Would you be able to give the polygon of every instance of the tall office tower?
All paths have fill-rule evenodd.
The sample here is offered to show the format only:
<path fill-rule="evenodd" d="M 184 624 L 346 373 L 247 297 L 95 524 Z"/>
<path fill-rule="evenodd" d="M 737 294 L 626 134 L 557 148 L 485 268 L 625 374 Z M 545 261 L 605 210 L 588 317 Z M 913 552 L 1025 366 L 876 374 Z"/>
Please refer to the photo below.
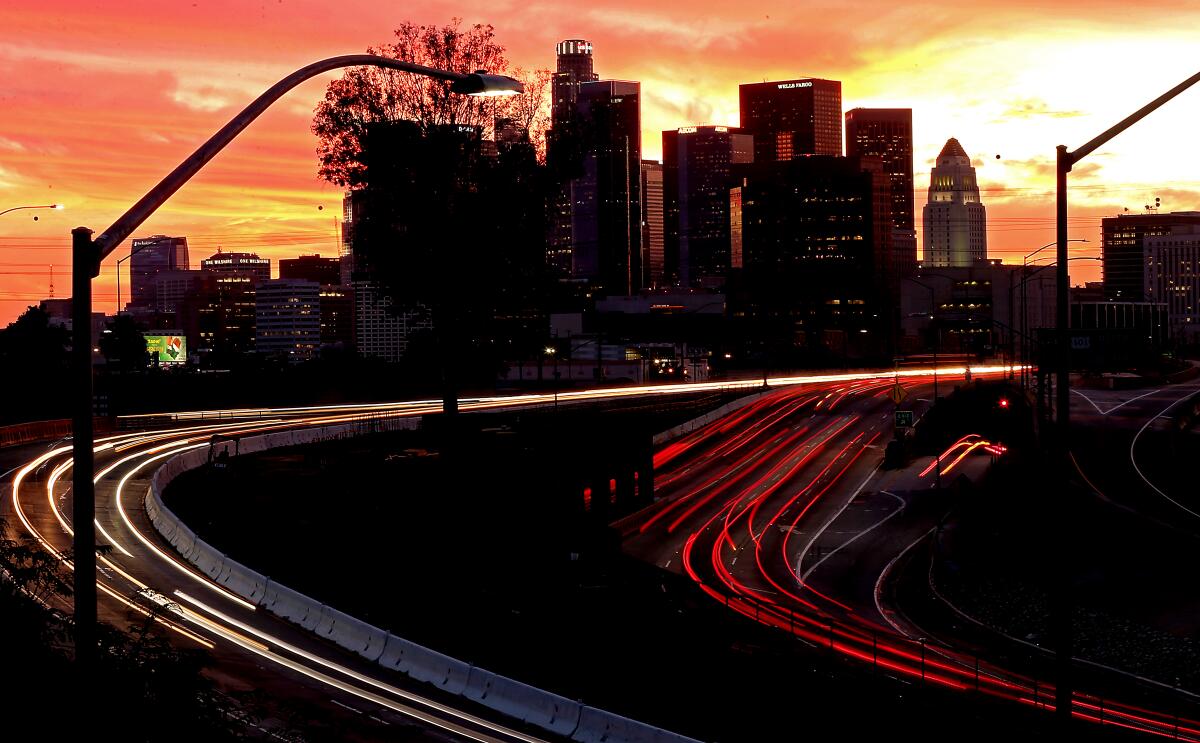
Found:
<path fill-rule="evenodd" d="M 840 81 L 804 78 L 793 80 L 739 85 L 741 130 L 754 137 L 754 161 L 761 162 L 789 160 L 802 155 L 842 155 L 842 107 Z"/>
<path fill-rule="evenodd" d="M 260 257 L 253 253 L 236 252 L 226 253 L 219 251 L 211 257 L 201 261 L 201 271 L 216 274 L 232 274 L 249 276 L 255 282 L 270 280 L 270 260 Z"/>
<path fill-rule="evenodd" d="M 857 108 L 846 112 L 846 156 L 876 156 L 880 158 L 885 173 L 889 179 L 892 201 L 891 210 L 893 222 L 892 240 L 893 264 L 899 276 L 912 275 L 917 263 L 917 243 L 915 230 L 912 113 L 912 109 L 879 109 Z"/>
<path fill-rule="evenodd" d="M 354 295 L 349 285 L 332 284 L 321 286 L 319 295 L 320 313 L 320 342 L 322 346 L 333 346 L 348 350 L 354 350 Z"/>
<path fill-rule="evenodd" d="M 552 89 L 552 118 L 554 122 L 569 121 L 573 116 L 580 83 L 598 80 L 598 76 L 594 71 L 592 42 L 578 39 L 560 41 L 556 46 L 556 70 L 553 76 Z"/>
<path fill-rule="evenodd" d="M 643 286 L 656 287 L 663 284 L 664 240 L 664 212 L 663 165 L 657 161 L 643 160 L 641 166 L 642 206 L 642 244 Z"/>
<path fill-rule="evenodd" d="M 313 281 L 322 285 L 335 285 L 341 283 L 341 270 L 339 258 L 323 258 L 318 254 L 313 255 L 304 255 L 289 259 L 280 259 L 279 264 L 279 279 L 299 279 Z"/>
<path fill-rule="evenodd" d="M 889 292 L 891 214 L 889 185 L 878 158 L 814 156 L 783 162 L 755 163 L 734 168 L 741 184 L 731 189 L 732 267 L 739 270 L 731 298 L 734 314 L 745 319 L 747 336 L 760 336 L 765 342 L 802 347 L 824 346 L 835 354 L 860 355 L 890 346 L 892 313 L 885 311 L 894 301 Z"/>
<path fill-rule="evenodd" d="M 729 190 L 736 184 L 732 172 L 735 165 L 753 162 L 753 137 L 725 126 L 696 126 L 663 132 L 664 238 L 665 273 L 669 280 L 687 286 L 703 285 L 715 288 L 723 285 L 730 269 L 730 241 Z"/>
<path fill-rule="evenodd" d="M 196 288 L 200 279 L 204 274 L 200 271 L 184 270 L 161 270 L 155 276 L 156 311 L 164 313 L 175 313 L 179 306 Z"/>
<path fill-rule="evenodd" d="M 927 202 L 923 211 L 923 251 L 924 265 L 928 267 L 968 267 L 987 258 L 985 209 L 980 199 L 975 170 L 969 157 L 957 139 L 950 138 L 940 153 L 932 170 Z"/>
<path fill-rule="evenodd" d="M 263 281 L 256 287 L 255 302 L 255 349 L 258 353 L 282 357 L 290 363 L 299 363 L 313 358 L 321 341 L 320 288 L 318 282 L 304 279 L 281 279 Z"/>
<path fill-rule="evenodd" d="M 560 185 L 551 196 L 548 208 L 547 262 L 551 275 L 561 280 L 572 276 L 572 248 L 571 217 L 572 201 L 570 180 L 578 176 L 581 166 L 581 149 L 583 133 L 579 128 L 577 103 L 580 84 L 599 80 L 593 68 L 593 48 L 589 41 L 577 39 L 560 41 L 556 46 L 557 58 L 556 70 L 552 79 L 552 95 L 551 128 L 547 141 L 547 159 L 552 171 L 560 181 Z"/>
<path fill-rule="evenodd" d="M 1144 241 L 1146 261 L 1145 301 L 1166 304 L 1171 337 L 1177 342 L 1194 346 L 1200 339 L 1200 224 L 1180 224 L 1172 227 L 1170 234 L 1146 237 Z"/>
<path fill-rule="evenodd" d="M 170 237 L 162 235 L 155 235 L 147 238 L 131 240 L 130 276 L 130 304 L 134 306 L 152 308 L 157 306 L 155 279 L 157 272 L 168 270 L 187 270 L 189 266 L 188 250 L 186 237 Z"/>
<path fill-rule="evenodd" d="M 231 356 L 254 351 L 256 315 L 256 286 L 260 282 L 248 273 L 202 271 L 193 291 L 178 304 L 176 314 L 178 324 L 187 337 L 188 348 L 199 355 L 205 364 L 211 359 L 218 359 L 217 363 L 226 363 Z"/>
<path fill-rule="evenodd" d="M 376 281 L 356 280 L 353 284 L 353 300 L 354 344 L 358 353 L 363 356 L 378 358 L 393 363 L 399 361 L 406 352 L 410 334 L 418 330 L 427 330 L 433 327 L 429 312 L 420 307 L 416 310 L 395 313 L 391 310 L 393 299 L 385 293 Z"/>
<path fill-rule="evenodd" d="M 1104 299 L 1112 301 L 1145 301 L 1146 256 L 1145 243 L 1148 238 L 1172 234 L 1174 228 L 1200 224 L 1200 211 L 1162 213 L 1126 214 L 1102 219 L 1102 262 Z M 1153 301 L 1164 302 L 1165 298 L 1159 297 Z"/>
<path fill-rule="evenodd" d="M 364 199 L 363 191 L 346 192 L 342 202 L 342 218 L 340 228 L 340 235 L 339 256 L 341 276 L 341 285 L 350 286 L 355 268 L 353 247 L 354 243 L 354 227 L 361 218 L 362 206 Z"/>
<path fill-rule="evenodd" d="M 582 132 L 581 175 L 570 183 L 571 194 L 572 276 L 586 280 L 599 295 L 630 295 L 642 286 L 641 259 L 641 197 L 640 83 L 608 80 L 580 83 L 576 105 L 578 120 Z"/>

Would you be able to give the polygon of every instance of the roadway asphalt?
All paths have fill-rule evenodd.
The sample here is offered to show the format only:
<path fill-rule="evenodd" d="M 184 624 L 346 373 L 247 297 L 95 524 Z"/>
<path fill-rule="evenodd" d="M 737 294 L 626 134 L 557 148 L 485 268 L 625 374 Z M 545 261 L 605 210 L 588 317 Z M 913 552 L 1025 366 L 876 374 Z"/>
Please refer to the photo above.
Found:
<path fill-rule="evenodd" d="M 440 401 L 420 401 L 398 404 L 248 411 L 202 411 L 145 418 L 146 424 L 175 426 L 164 430 L 115 434 L 96 439 L 96 514 L 97 544 L 113 546 L 112 552 L 101 558 L 97 576 L 100 619 L 120 628 L 154 614 L 156 623 L 182 648 L 206 647 L 212 659 L 211 675 L 229 690 L 260 690 L 269 698 L 311 704 L 349 741 L 421 736 L 430 740 L 535 741 L 543 738 L 507 720 L 498 723 L 495 714 L 383 670 L 257 609 L 207 579 L 177 557 L 149 523 L 141 504 L 153 470 L 174 453 L 207 446 L 213 434 L 244 435 L 392 416 L 417 416 L 440 411 Z M 34 539 L 62 560 L 71 540 L 71 461 L 69 444 L 54 447 L 32 446 L 0 453 L 4 484 L 10 484 L 0 510 L 13 537 Z M 679 393 L 757 387 L 758 381 L 597 390 L 462 401 L 461 409 L 497 409 Z M 93 731 L 102 734 L 108 721 L 118 731 L 125 720 L 97 721 Z M 785 379 L 773 383 L 802 384 L 805 379 Z"/>
<path fill-rule="evenodd" d="M 1200 534 L 1200 490 L 1195 489 L 1193 469 L 1182 465 L 1200 455 L 1200 437 L 1195 430 L 1180 432 L 1175 425 L 1175 417 L 1200 390 L 1200 380 L 1181 384 L 1127 391 L 1072 390 L 1072 449 L 1084 477 L 1096 492 L 1111 503 L 1137 512 L 1166 526 L 1192 534 Z"/>
<path fill-rule="evenodd" d="M 950 492 L 931 490 L 931 459 L 925 456 L 901 471 L 879 472 L 883 446 L 892 435 L 889 383 L 835 384 L 778 391 L 662 449 L 656 458 L 656 505 L 619 522 L 629 554 L 692 578 L 711 598 L 760 623 L 790 633 L 805 642 L 867 662 L 900 679 L 917 678 L 952 689 L 977 690 L 994 697 L 1046 709 L 1052 707 L 1052 685 L 1027 676 L 988 659 L 988 644 L 948 647 L 933 641 L 895 605 L 891 575 L 898 562 L 912 556 L 936 531 L 949 509 Z M 991 456 L 971 438 L 943 454 L 944 483 L 962 474 L 977 478 L 985 471 Z M 1162 733 L 1175 725 L 1169 716 L 1105 701 L 1105 721 Z M 1082 693 L 1076 696 L 1076 718 L 1094 719 L 1097 699 Z M 1200 725 L 1190 720 L 1180 729 L 1184 737 L 1200 737 Z M 919 385 L 911 391 L 918 397 L 928 394 L 928 386 Z"/>
<path fill-rule="evenodd" d="M 288 701 L 287 707 L 320 709 L 322 719 L 315 721 L 347 740 L 402 738 L 427 740 L 534 741 L 546 739 L 510 721 L 496 722 L 497 715 L 387 671 L 247 604 L 184 564 L 158 535 L 145 514 L 141 501 L 155 467 L 165 456 L 188 447 L 205 446 L 213 432 L 250 434 L 279 427 L 267 422 L 188 427 L 177 431 L 119 435 L 97 440 L 96 526 L 98 543 L 113 545 L 113 552 L 102 558 L 98 573 L 100 619 L 121 629 L 167 603 L 171 606 L 158 617 L 173 641 L 185 648 L 205 647 L 211 656 L 212 675 L 226 691 L 260 690 L 269 698 Z M 70 452 L 64 446 L 45 453 L 8 477 L 13 483 L 13 497 L 4 499 L 4 515 L 11 531 L 35 536 L 47 548 L 60 553 L 70 548 Z"/>
<path fill-rule="evenodd" d="M 928 460 L 898 473 L 877 473 L 884 445 L 891 436 L 891 380 L 818 382 L 783 388 L 662 449 L 656 457 L 658 503 L 651 509 L 623 522 L 629 551 L 655 564 L 690 575 L 714 599 L 815 646 L 825 645 L 900 678 L 918 677 L 953 690 L 978 686 L 992 696 L 1028 702 L 1023 678 L 991 664 L 977 673 L 965 657 L 946 650 L 926 657 L 889 615 L 885 582 L 889 567 L 941 518 L 940 495 L 929 495 Z M 435 740 L 532 741 L 540 738 L 475 709 L 370 664 L 245 604 L 180 562 L 148 523 L 141 502 L 155 465 L 172 452 L 206 444 L 212 433 L 249 433 L 357 418 L 361 413 L 304 411 L 279 422 L 269 418 L 237 423 L 191 422 L 166 432 L 121 434 L 97 440 L 97 523 L 99 543 L 115 546 L 98 571 L 101 618 L 119 627 L 170 602 L 159 618 L 173 640 L 186 647 L 207 646 L 214 660 L 214 675 L 231 688 L 257 688 L 272 697 L 307 700 L 330 715 L 348 740 L 391 738 L 401 728 Z M 29 464 L 3 479 L 13 485 L 1 508 L 11 532 L 33 535 L 58 554 L 70 546 L 69 449 L 22 451 Z M 942 467 L 977 468 L 987 456 L 977 452 L 959 463 Z M 905 380 L 917 398 L 929 393 L 922 380 Z M 408 407 L 400 414 L 419 415 L 437 407 L 425 404 Z M 501 407 L 490 400 L 479 407 Z"/>

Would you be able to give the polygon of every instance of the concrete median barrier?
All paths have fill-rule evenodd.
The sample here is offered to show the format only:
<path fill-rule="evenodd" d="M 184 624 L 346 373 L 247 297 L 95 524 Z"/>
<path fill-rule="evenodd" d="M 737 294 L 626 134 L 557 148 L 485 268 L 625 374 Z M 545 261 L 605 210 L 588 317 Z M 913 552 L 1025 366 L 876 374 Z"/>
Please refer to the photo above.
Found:
<path fill-rule="evenodd" d="M 321 604 L 298 592 L 274 581 L 269 580 L 260 606 L 275 615 L 292 622 L 308 630 L 314 630 L 320 620 Z"/>
<path fill-rule="evenodd" d="M 584 706 L 581 711 L 579 723 L 571 738 L 579 743 L 701 743 L 696 740 L 640 722 L 592 707 Z"/>
<path fill-rule="evenodd" d="M 388 666 L 417 680 L 432 684 L 438 688 L 455 695 L 461 695 L 465 689 L 471 668 L 468 664 L 394 635 L 389 635 L 384 656 L 394 664 Z"/>
<path fill-rule="evenodd" d="M 583 743 L 698 743 L 690 739 L 589 706 L 490 672 L 386 632 L 272 580 L 229 557 L 197 537 L 163 502 L 161 492 L 179 473 L 205 465 L 213 454 L 226 450 L 230 456 L 361 435 L 373 430 L 358 423 L 267 434 L 190 450 L 165 460 L 152 476 L 143 503 L 151 523 L 182 557 L 212 580 L 272 614 L 301 627 L 383 667 L 436 687 L 445 692 L 467 698 L 499 713 L 557 735 Z M 419 424 L 415 417 L 386 422 L 388 430 L 414 429 Z"/>
<path fill-rule="evenodd" d="M 216 581 L 237 595 L 255 604 L 259 603 L 264 597 L 269 579 L 226 556 L 221 576 Z"/>
<path fill-rule="evenodd" d="M 477 667 L 471 667 L 466 688 L 463 695 L 493 710 L 559 735 L 570 736 L 578 725 L 583 706 L 579 703 Z"/>
<path fill-rule="evenodd" d="M 370 661 L 379 660 L 386 646 L 388 633 L 342 612 L 326 607 L 334 616 L 335 621 L 327 637 L 336 644 Z"/>

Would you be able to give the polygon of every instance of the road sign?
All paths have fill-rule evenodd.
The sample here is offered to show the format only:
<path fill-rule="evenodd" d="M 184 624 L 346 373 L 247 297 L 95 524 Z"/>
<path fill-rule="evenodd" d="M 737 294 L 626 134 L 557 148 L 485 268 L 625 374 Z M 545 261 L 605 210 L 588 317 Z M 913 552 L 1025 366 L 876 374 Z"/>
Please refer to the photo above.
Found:
<path fill-rule="evenodd" d="M 895 426 L 898 428 L 911 428 L 914 423 L 914 412 L 910 410 L 895 410 Z"/>
<path fill-rule="evenodd" d="M 896 405 L 900 404 L 908 395 L 907 391 L 898 383 L 889 391 L 889 396 Z"/>

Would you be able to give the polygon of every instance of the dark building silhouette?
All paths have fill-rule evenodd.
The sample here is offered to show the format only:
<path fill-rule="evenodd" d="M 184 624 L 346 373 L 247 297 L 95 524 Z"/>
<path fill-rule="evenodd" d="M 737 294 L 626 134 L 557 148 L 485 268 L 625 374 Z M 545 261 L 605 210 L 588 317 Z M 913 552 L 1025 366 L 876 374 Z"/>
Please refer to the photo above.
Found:
<path fill-rule="evenodd" d="M 130 277 L 130 304 L 136 307 L 153 308 L 157 306 L 156 285 L 156 275 L 162 271 L 187 270 L 189 266 L 188 246 L 186 237 L 170 237 L 162 235 L 155 235 L 147 238 L 139 238 L 131 240 Z"/>
<path fill-rule="evenodd" d="M 1102 219 L 1102 262 L 1104 298 L 1112 301 L 1139 302 L 1145 300 L 1146 269 L 1145 238 L 1170 235 L 1173 228 L 1188 225 L 1200 225 L 1200 212 L 1183 212 L 1132 214 L 1125 214 Z M 1164 301 L 1160 296 L 1156 301 Z"/>
<path fill-rule="evenodd" d="M 743 326 L 745 335 L 767 345 L 791 349 L 823 347 L 837 356 L 877 355 L 892 344 L 896 300 L 890 246 L 892 224 L 889 182 L 878 158 L 814 156 L 783 162 L 756 163 L 735 168 L 742 184 L 731 190 L 732 264 L 737 271 L 730 300 L 733 315 Z"/>
<path fill-rule="evenodd" d="M 643 160 L 641 168 L 642 208 L 642 241 L 643 285 L 649 287 L 657 287 L 663 283 L 664 255 L 664 213 L 663 164 L 657 161 Z"/>
<path fill-rule="evenodd" d="M 323 347 L 334 346 L 353 351 L 355 347 L 354 296 L 350 286 L 329 284 L 321 287 L 319 297 L 320 323 L 320 342 Z"/>
<path fill-rule="evenodd" d="M 586 280 L 598 294 L 631 294 L 642 286 L 641 253 L 641 197 L 640 83 L 608 80 L 580 83 L 576 105 L 582 145 L 581 176 L 570 181 L 573 277 Z"/>
<path fill-rule="evenodd" d="M 725 126 L 696 126 L 663 132 L 664 272 L 667 280 L 686 286 L 722 287 L 730 269 L 729 190 L 736 184 L 732 174 L 734 165 L 753 162 L 753 137 Z"/>
<path fill-rule="evenodd" d="M 336 258 L 324 258 L 317 254 L 301 256 L 289 259 L 280 259 L 279 264 L 279 279 L 292 279 L 313 281 L 320 285 L 341 284 L 341 267 L 340 260 Z"/>
<path fill-rule="evenodd" d="M 199 354 L 204 365 L 214 362 L 222 366 L 237 356 L 254 351 L 256 328 L 256 287 L 259 282 L 248 273 L 219 273 L 202 271 L 193 292 L 181 301 L 177 309 L 178 324 L 186 336 L 189 352 Z"/>
<path fill-rule="evenodd" d="M 892 202 L 891 209 L 893 224 L 892 240 L 893 262 L 896 272 L 902 276 L 911 275 L 917 266 L 917 242 L 915 230 L 912 109 L 885 109 L 855 108 L 845 114 L 847 156 L 875 156 L 880 158 L 885 173 L 889 180 Z"/>
<path fill-rule="evenodd" d="M 842 155 L 842 106 L 840 82 L 813 78 L 804 78 L 793 80 L 739 85 L 741 129 L 754 137 L 754 161 L 761 162 L 789 160 L 802 155 Z"/>
<path fill-rule="evenodd" d="M 563 40 L 556 45 L 557 61 L 552 80 L 552 121 L 547 143 L 547 159 L 560 184 L 550 196 L 548 205 L 547 264 L 553 278 L 569 279 L 572 274 L 572 232 L 570 180 L 579 175 L 582 157 L 577 104 L 580 83 L 599 80 L 593 68 L 593 49 L 589 41 L 579 39 Z"/>

